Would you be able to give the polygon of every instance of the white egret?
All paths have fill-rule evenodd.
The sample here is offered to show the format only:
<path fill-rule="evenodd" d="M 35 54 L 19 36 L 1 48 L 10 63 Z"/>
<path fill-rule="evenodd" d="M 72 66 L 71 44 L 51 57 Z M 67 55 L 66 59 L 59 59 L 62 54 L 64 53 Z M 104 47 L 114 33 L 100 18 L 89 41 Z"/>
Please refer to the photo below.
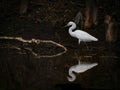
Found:
<path fill-rule="evenodd" d="M 68 81 L 72 82 L 73 81 L 77 78 L 76 77 L 74 73 L 72 72 L 78 73 L 82 73 L 98 65 L 98 63 L 94 63 L 88 64 L 80 63 L 80 59 L 78 63 L 78 64 L 70 67 L 69 72 L 69 76 L 71 77 L 67 77 Z"/>
<path fill-rule="evenodd" d="M 76 24 L 74 22 L 70 21 L 66 26 L 71 26 L 69 29 L 69 34 L 73 37 L 78 39 L 78 43 L 79 45 L 81 41 L 86 42 L 94 41 L 98 41 L 99 40 L 86 32 L 81 30 L 79 30 L 71 31 L 74 30 L 76 28 Z"/>

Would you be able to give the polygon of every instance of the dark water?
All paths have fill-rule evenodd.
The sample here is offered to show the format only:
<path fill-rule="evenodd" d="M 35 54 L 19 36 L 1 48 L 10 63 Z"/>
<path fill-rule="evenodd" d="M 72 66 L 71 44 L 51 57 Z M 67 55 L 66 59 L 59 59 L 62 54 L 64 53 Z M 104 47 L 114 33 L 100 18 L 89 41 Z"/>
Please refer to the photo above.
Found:
<path fill-rule="evenodd" d="M 19 50 L 15 48 L 9 48 L 9 44 L 11 46 L 15 46 L 20 47 L 21 43 L 22 42 L 19 42 L 0 40 L 0 90 L 16 89 L 43 90 L 63 90 L 72 88 L 75 89 L 87 89 L 85 88 L 92 89 L 118 89 L 120 88 L 119 83 L 120 85 L 120 59 L 118 55 L 119 55 L 119 44 L 116 44 L 111 46 L 107 43 L 105 42 L 104 37 L 104 30 L 102 25 L 96 29 L 92 30 L 90 30 L 86 31 L 90 33 L 94 36 L 99 38 L 99 42 L 91 42 L 87 43 L 89 49 L 87 49 L 84 43 L 81 43 L 81 45 L 78 45 L 78 41 L 70 36 L 68 33 L 67 28 L 62 28 L 60 29 L 52 27 L 52 25 L 48 23 L 35 24 L 35 23 L 29 21 L 18 19 L 15 20 L 17 21 L 10 23 L 6 20 L 5 22 L 1 24 L 1 29 L 0 36 L 3 36 L 22 37 L 25 39 L 30 39 L 34 38 L 44 40 L 52 40 L 63 45 L 67 48 L 68 51 L 66 53 L 56 57 L 50 58 L 35 58 L 30 52 L 23 50 L 24 46 L 23 45 L 22 50 Z M 69 82 L 67 79 L 69 67 L 78 63 L 78 57 L 80 57 L 82 62 L 94 63 L 98 63 L 98 66 L 95 67 L 81 74 L 76 74 L 77 79 L 73 82 Z M 44 50 L 44 55 L 47 48 L 43 48 L 40 50 Z M 59 50 L 57 49 L 53 48 L 55 52 Z M 33 46 L 32 48 L 37 48 Z M 12 17 L 10 20 L 13 20 Z"/>

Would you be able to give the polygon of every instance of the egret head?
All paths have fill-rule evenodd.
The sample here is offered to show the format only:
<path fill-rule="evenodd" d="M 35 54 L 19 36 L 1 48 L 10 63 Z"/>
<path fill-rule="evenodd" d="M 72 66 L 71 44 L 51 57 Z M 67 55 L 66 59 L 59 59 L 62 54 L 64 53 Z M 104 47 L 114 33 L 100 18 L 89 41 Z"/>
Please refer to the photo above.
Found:
<path fill-rule="evenodd" d="M 76 24 L 72 21 L 69 21 L 67 25 L 64 27 L 73 26 L 71 25 Z"/>
<path fill-rule="evenodd" d="M 70 25 L 76 24 L 72 21 L 71 21 L 69 22 L 68 22 L 67 26 L 72 26 Z"/>

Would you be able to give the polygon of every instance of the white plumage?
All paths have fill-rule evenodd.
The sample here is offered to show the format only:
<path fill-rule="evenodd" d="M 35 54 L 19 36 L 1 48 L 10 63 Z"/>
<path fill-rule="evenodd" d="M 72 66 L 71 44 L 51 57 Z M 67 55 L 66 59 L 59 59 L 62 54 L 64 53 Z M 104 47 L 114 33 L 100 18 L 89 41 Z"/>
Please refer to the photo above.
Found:
<path fill-rule="evenodd" d="M 76 24 L 74 22 L 70 21 L 66 26 L 71 26 L 69 29 L 69 34 L 73 37 L 78 39 L 78 41 L 79 45 L 81 41 L 86 42 L 94 41 L 98 41 L 99 40 L 86 32 L 81 30 L 79 30 L 71 31 L 74 30 L 76 28 Z"/>
<path fill-rule="evenodd" d="M 80 61 L 79 61 L 77 65 L 71 66 L 69 70 L 69 76 L 71 77 L 67 77 L 68 81 L 72 82 L 73 81 L 77 78 L 76 77 L 74 73 L 72 72 L 78 73 L 82 73 L 98 65 L 98 63 L 85 64 L 81 64 Z"/>

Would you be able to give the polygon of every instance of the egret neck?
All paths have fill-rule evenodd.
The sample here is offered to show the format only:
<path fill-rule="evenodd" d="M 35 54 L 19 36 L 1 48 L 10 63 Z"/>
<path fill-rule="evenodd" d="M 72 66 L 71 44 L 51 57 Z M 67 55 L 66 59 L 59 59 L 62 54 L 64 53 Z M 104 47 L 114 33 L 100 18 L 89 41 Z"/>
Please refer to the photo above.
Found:
<path fill-rule="evenodd" d="M 74 36 L 73 33 L 72 29 L 73 31 L 76 27 L 76 24 L 74 23 L 72 23 L 72 25 L 69 29 L 69 34 L 72 36 Z"/>

